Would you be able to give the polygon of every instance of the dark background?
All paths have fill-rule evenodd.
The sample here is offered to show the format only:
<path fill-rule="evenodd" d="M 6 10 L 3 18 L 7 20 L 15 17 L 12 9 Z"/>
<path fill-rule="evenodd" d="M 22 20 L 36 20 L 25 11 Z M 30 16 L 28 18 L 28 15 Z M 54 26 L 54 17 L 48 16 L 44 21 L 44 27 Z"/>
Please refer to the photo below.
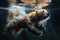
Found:
<path fill-rule="evenodd" d="M 44 36 L 40 37 L 38 37 L 33 34 L 27 30 L 24 30 L 20 35 L 15 38 L 15 40 L 60 40 L 60 0 L 52 0 L 51 4 L 45 8 L 50 9 L 49 11 L 51 15 L 51 19 L 49 21 L 48 19 L 47 25 L 48 23 L 47 28 L 44 32 Z M 9 10 L 0 9 L 0 40 L 14 40 L 14 37 L 7 33 L 8 34 L 4 34 L 3 31 L 6 25 L 7 21 L 6 20 L 9 14 L 6 12 Z M 8 7 L 9 3 L 8 4 L 7 0 L 0 0 L 0 7 Z"/>

